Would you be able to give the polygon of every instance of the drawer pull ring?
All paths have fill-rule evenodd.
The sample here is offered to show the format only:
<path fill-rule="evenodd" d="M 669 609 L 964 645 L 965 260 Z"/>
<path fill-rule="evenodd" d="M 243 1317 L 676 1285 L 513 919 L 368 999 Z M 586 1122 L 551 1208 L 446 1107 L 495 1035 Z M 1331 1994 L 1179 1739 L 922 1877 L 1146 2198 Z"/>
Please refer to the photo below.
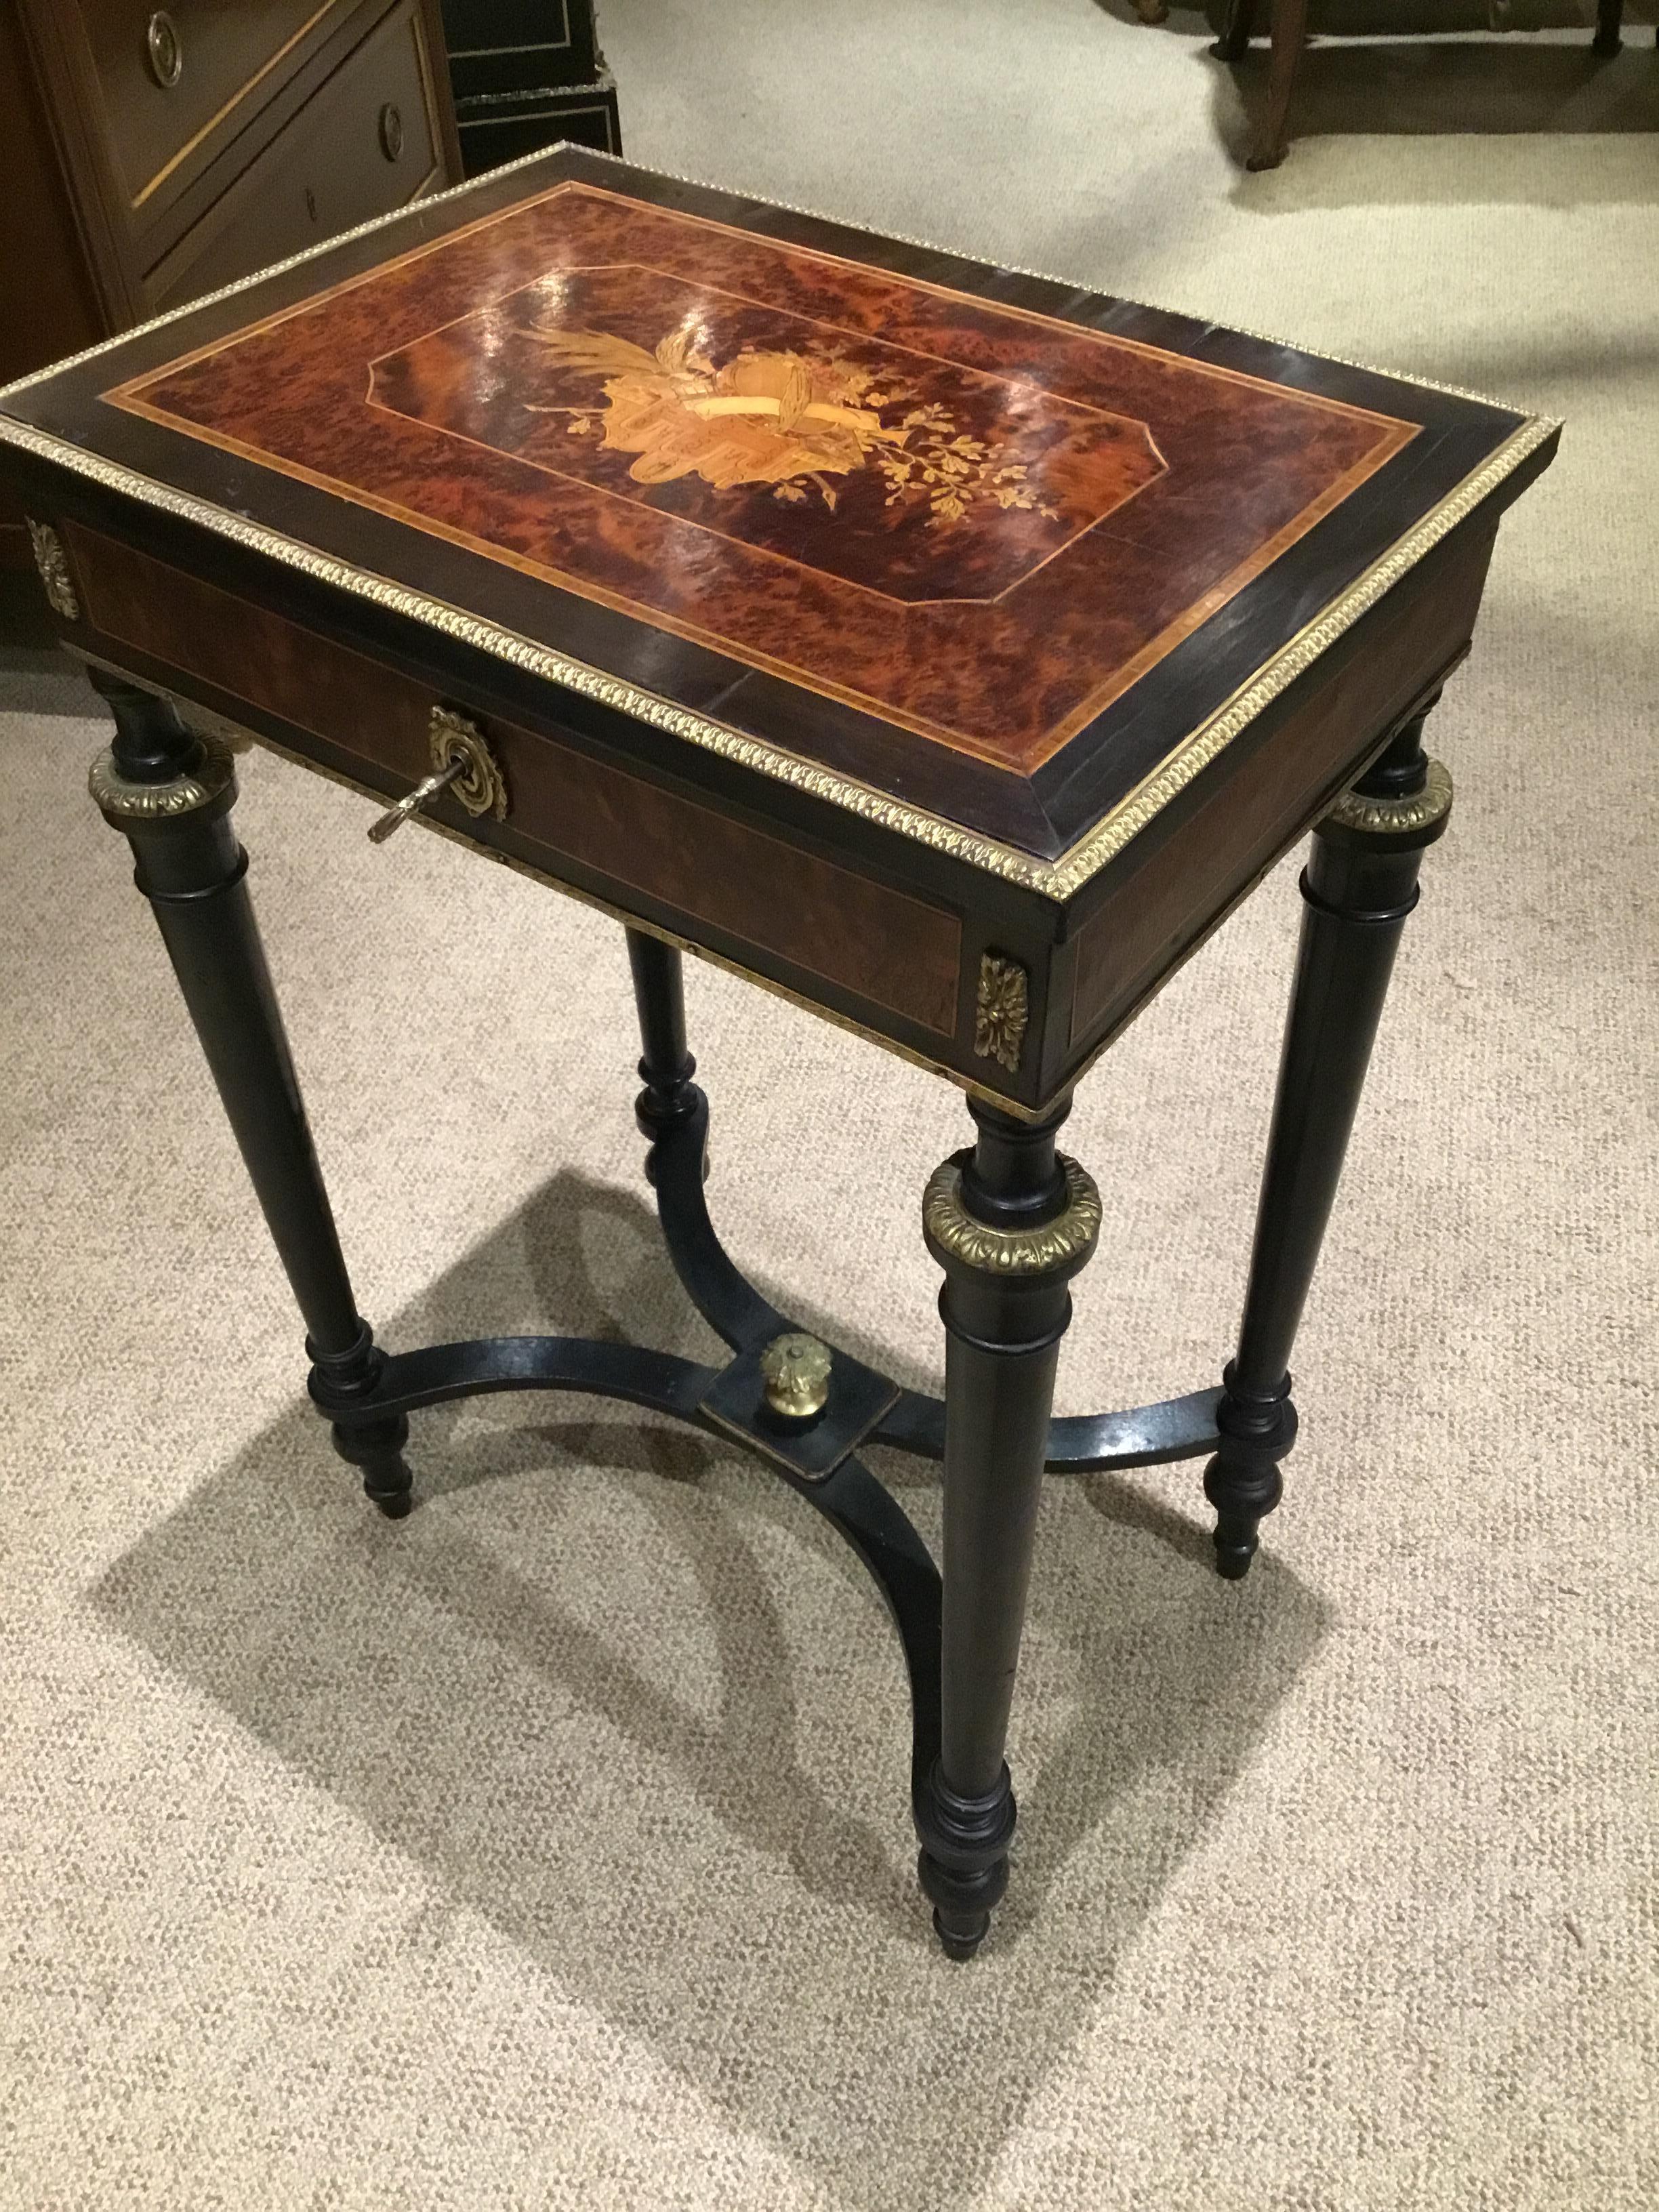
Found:
<path fill-rule="evenodd" d="M 379 118 L 379 135 L 381 149 L 388 162 L 397 163 L 401 155 L 404 143 L 404 131 L 400 111 L 396 104 L 388 101 L 380 108 Z"/>
<path fill-rule="evenodd" d="M 447 788 L 472 816 L 492 815 L 498 822 L 506 819 L 508 799 L 501 769 L 481 732 L 469 719 L 440 706 L 432 710 L 428 739 L 434 771 L 373 823 L 367 833 L 372 842 L 383 843 L 405 822 Z"/>
<path fill-rule="evenodd" d="M 161 88 L 171 89 L 179 83 L 183 70 L 182 46 L 176 27 L 167 12 L 157 9 L 149 18 L 146 37 L 148 61 L 152 76 Z"/>

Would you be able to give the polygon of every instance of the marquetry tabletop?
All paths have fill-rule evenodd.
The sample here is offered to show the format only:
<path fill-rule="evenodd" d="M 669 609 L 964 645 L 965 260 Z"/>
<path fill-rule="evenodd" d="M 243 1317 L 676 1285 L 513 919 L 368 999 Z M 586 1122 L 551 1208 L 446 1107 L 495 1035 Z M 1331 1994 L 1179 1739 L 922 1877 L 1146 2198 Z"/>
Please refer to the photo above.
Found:
<path fill-rule="evenodd" d="M 1555 426 L 1485 401 L 1013 270 L 991 268 L 562 149 L 441 197 L 6 394 L 0 430 L 74 580 L 73 644 L 380 793 L 425 774 L 430 707 L 501 719 L 514 800 L 500 818 L 469 818 L 450 793 L 430 817 L 1021 1108 L 1054 1097 L 1267 864 L 1340 792 L 1396 715 L 1467 640 L 1498 514 L 1547 460 Z M 403 719 L 370 740 L 349 646 L 410 678 Z M 983 1009 L 1000 991 L 1023 1008 L 1018 1049 Z"/>

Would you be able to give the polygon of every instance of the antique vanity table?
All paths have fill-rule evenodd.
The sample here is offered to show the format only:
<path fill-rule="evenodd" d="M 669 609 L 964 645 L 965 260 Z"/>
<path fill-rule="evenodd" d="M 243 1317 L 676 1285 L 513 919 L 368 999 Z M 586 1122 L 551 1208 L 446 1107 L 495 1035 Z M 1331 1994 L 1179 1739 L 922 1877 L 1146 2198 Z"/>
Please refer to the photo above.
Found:
<path fill-rule="evenodd" d="M 1287 1364 L 1422 851 L 1446 826 L 1451 784 L 1419 744 L 1425 716 L 1469 641 L 1500 514 L 1550 459 L 1557 427 L 1474 398 L 633 169 L 567 147 L 370 227 L 0 395 L 0 467 L 24 496 L 58 627 L 115 714 L 92 793 L 130 844 L 307 1328 L 311 1394 L 382 1512 L 408 1511 L 410 1414 L 469 1392 L 548 1389 L 609 1394 L 742 1441 L 843 1532 L 888 1598 L 911 1677 L 920 1875 L 947 1951 L 972 1953 L 1004 1888 L 1015 1807 L 1003 1755 L 1042 1475 L 1204 1458 L 1220 1572 L 1245 1573 L 1296 1431 Z M 393 868 L 406 817 L 610 910 L 628 927 L 643 1048 L 637 1110 L 669 1250 L 690 1294 L 732 1350 L 722 1368 L 608 1342 L 514 1337 L 386 1352 L 357 1315 L 256 933 L 235 835 L 228 726 L 387 804 L 364 868 Z M 1239 1346 L 1218 1388 L 1103 1417 L 1050 1419 L 1071 1284 L 1101 1237 L 1101 1196 L 1054 1139 L 1088 1065 L 1283 853 L 1311 827 L 1304 928 Z M 681 949 L 714 959 L 937 1072 L 965 1091 L 975 1135 L 921 1193 L 922 1234 L 944 1273 L 946 1401 L 921 1397 L 801 1334 L 748 1284 L 718 1242 L 704 1200 L 706 1105 L 686 1047 Z M 874 1441 L 944 1460 L 941 1566 L 857 1455 Z"/>

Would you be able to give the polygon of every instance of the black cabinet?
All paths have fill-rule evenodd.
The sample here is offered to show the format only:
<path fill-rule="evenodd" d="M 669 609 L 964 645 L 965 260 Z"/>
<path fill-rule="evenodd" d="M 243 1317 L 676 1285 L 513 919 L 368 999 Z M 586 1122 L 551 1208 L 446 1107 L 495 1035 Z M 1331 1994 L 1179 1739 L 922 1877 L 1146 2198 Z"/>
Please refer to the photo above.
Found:
<path fill-rule="evenodd" d="M 597 41 L 593 0 L 441 0 L 463 161 L 467 174 L 475 174 L 564 139 L 614 154 L 622 151 L 616 89 Z"/>

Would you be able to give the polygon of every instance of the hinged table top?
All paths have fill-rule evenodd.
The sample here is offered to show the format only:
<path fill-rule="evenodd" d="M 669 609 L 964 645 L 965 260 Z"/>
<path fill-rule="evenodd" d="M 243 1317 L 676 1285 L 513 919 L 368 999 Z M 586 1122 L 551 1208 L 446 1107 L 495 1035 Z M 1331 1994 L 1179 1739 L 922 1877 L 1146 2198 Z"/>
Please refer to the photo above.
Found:
<path fill-rule="evenodd" d="M 943 824 L 985 854 L 1075 873 L 1128 810 L 1154 808 L 1478 504 L 1511 497 L 1541 460 L 1553 426 L 1490 404 L 1171 315 L 845 229 L 562 149 L 370 229 L 6 395 L 0 437 L 46 444 L 54 458 L 371 594 L 670 729 L 930 837 Z"/>

